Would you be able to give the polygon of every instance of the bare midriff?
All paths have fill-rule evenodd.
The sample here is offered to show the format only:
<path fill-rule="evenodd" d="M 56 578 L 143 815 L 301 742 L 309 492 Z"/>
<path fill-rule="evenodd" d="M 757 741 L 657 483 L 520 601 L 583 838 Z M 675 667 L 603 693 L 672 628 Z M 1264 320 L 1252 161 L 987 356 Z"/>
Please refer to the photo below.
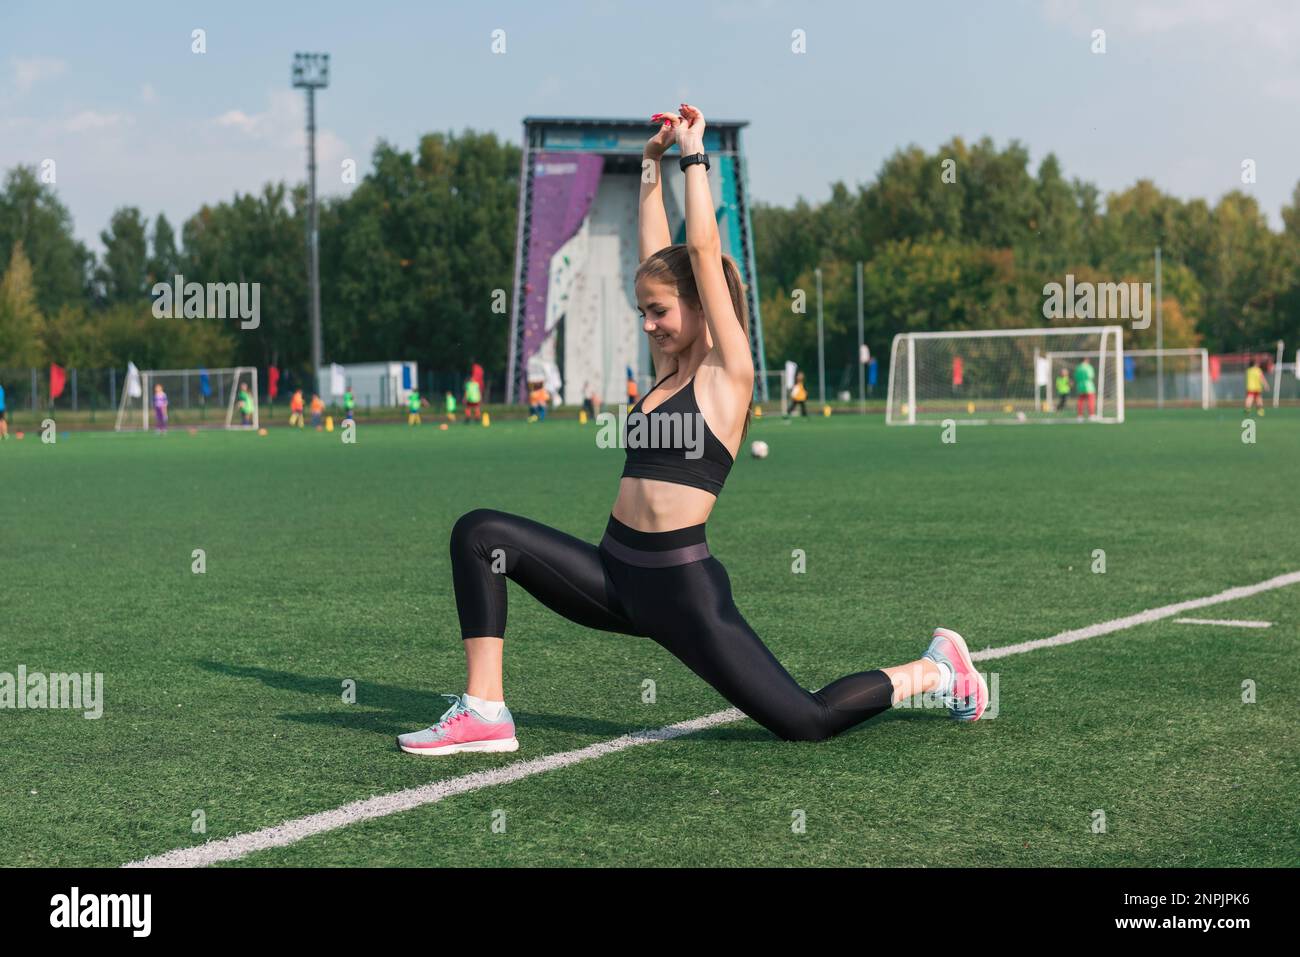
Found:
<path fill-rule="evenodd" d="M 695 487 L 645 478 L 621 477 L 617 498 L 612 511 L 614 518 L 626 525 L 637 530 L 651 532 L 668 531 L 705 523 L 717 498 L 712 493 Z"/>

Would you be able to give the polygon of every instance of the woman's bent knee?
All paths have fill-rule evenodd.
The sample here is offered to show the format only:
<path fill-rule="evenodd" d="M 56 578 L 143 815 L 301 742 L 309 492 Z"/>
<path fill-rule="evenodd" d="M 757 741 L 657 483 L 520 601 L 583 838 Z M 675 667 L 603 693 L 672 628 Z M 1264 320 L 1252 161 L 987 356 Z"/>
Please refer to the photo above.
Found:
<path fill-rule="evenodd" d="M 451 554 L 467 553 L 473 550 L 481 541 L 484 535 L 492 528 L 501 526 L 501 520 L 506 518 L 506 513 L 486 508 L 476 508 L 462 515 L 453 526 L 450 539 Z"/>
<path fill-rule="evenodd" d="M 784 741 L 817 742 L 824 741 L 834 736 L 833 732 L 824 725 L 816 722 L 800 722 L 796 724 L 786 724 L 771 730 Z"/>
<path fill-rule="evenodd" d="M 835 735 L 826 714 L 812 706 L 806 709 L 801 708 L 796 714 L 766 715 L 754 719 L 783 741 L 820 742 Z"/>

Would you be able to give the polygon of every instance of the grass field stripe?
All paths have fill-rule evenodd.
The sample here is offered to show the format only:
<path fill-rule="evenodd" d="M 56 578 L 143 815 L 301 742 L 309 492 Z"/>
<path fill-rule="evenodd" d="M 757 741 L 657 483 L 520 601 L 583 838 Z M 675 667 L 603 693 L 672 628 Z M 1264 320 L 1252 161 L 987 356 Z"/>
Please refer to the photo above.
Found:
<path fill-rule="evenodd" d="M 1225 620 L 1190 618 L 1176 618 L 1174 623 L 1244 628 L 1253 628 L 1257 629 L 1271 627 L 1273 623 L 1267 621 L 1245 620 Z"/>
<path fill-rule="evenodd" d="M 660 728 L 634 733 L 572 751 L 553 754 L 488 771 L 477 772 L 359 801 L 259 830 L 127 863 L 123 867 L 199 867 L 236 859 L 261 850 L 291 845 L 308 837 L 367 820 L 382 817 L 437 802 L 456 795 L 508 783 L 650 742 L 669 740 L 717 725 L 744 719 L 744 713 L 734 708 Z M 1208 597 L 1186 601 L 1041 639 L 972 653 L 973 660 L 988 660 L 1065 644 L 1116 632 L 1199 608 L 1244 598 L 1265 591 L 1300 583 L 1300 570 L 1249 586 L 1236 587 Z"/>
<path fill-rule="evenodd" d="M 1264 592 L 1300 583 L 1300 571 L 1285 574 L 1253 585 L 1235 587 L 1211 596 L 1190 600 L 1145 611 L 1106 622 L 1063 632 L 1055 636 L 972 653 L 973 660 L 989 660 L 1047 647 L 1054 647 L 1103 635 L 1171 617 L 1192 610 L 1249 597 Z"/>
<path fill-rule="evenodd" d="M 567 752 L 556 753 L 494 769 L 442 780 L 392 793 L 355 801 L 334 809 L 309 815 L 267 828 L 168 852 L 122 865 L 126 867 L 199 867 L 237 859 L 258 851 L 290 845 L 314 835 L 438 802 L 456 795 L 504 784 L 617 752 L 639 745 L 671 739 L 744 718 L 743 712 L 733 708 L 655 729 L 637 732 Z M 429 761 L 448 760 L 430 756 Z"/>

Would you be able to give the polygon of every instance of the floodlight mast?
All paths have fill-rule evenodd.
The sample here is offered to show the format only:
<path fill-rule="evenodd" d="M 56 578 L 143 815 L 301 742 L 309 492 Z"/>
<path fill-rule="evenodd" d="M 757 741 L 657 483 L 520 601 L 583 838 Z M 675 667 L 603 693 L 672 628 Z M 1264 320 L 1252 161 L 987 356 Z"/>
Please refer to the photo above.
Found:
<path fill-rule="evenodd" d="M 311 330 L 312 361 L 316 391 L 323 395 L 325 390 L 322 384 L 322 341 L 320 309 L 318 221 L 316 187 L 315 112 L 315 90 L 327 88 L 329 80 L 329 54 L 309 53 L 295 53 L 292 71 L 292 86 L 306 90 L 307 114 L 308 182 L 309 196 L 307 229 L 309 306 Z"/>

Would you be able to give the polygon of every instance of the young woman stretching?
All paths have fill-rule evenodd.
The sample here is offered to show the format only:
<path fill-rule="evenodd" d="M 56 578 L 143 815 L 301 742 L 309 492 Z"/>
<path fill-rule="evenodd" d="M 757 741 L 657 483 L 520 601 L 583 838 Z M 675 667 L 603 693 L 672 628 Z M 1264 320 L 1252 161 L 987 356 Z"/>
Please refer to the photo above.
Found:
<path fill-rule="evenodd" d="M 656 175 L 640 186 L 640 266 L 634 280 L 637 300 L 659 380 L 628 415 L 626 462 L 607 529 L 598 547 L 521 516 L 483 508 L 458 519 L 451 536 L 453 579 L 468 672 L 467 690 L 431 728 L 398 736 L 399 747 L 410 753 L 436 755 L 468 751 L 512 751 L 518 748 L 513 719 L 503 700 L 502 669 L 508 577 L 558 614 L 586 627 L 654 639 L 744 713 L 784 740 L 818 741 L 836 735 L 919 693 L 939 691 L 955 719 L 977 720 L 986 709 L 988 692 L 960 635 L 940 627 L 922 658 L 900 666 L 851 674 L 811 693 L 793 679 L 744 620 L 733 601 L 727 571 L 708 550 L 704 526 L 747 431 L 754 382 L 744 290 L 736 263 L 722 254 L 703 149 L 704 117 L 685 103 L 679 112 L 654 115 L 661 128 L 644 149 Z M 676 141 L 685 178 L 686 244 L 671 246 L 658 166 L 663 153 Z M 666 443 L 645 439 L 646 434 L 683 440 Z M 689 416 L 696 427 L 676 428 Z"/>

